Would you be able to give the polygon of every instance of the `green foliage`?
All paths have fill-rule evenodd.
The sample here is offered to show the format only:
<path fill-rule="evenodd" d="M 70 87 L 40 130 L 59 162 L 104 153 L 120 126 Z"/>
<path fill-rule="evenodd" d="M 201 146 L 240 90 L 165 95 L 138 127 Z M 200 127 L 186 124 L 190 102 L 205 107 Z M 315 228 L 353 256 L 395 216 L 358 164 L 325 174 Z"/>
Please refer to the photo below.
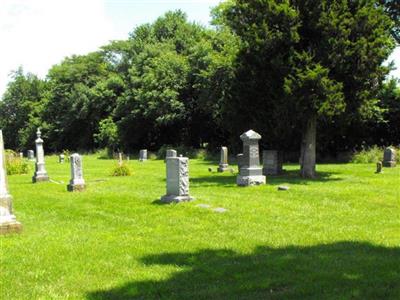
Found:
<path fill-rule="evenodd" d="M 374 146 L 366 148 L 354 153 L 351 159 L 352 164 L 353 163 L 375 163 L 379 161 L 382 161 L 383 159 L 384 148 L 374 145 Z M 396 156 L 396 160 L 399 164 L 400 163 L 400 159 L 399 155 L 400 151 L 400 148 L 396 149 L 397 148 L 393 147 L 396 151 L 397 155 Z"/>
<path fill-rule="evenodd" d="M 99 132 L 93 135 L 96 142 L 97 143 L 98 143 L 100 147 L 105 147 L 107 148 L 109 153 L 113 153 L 117 144 L 118 144 L 118 129 L 116 125 L 112 119 L 112 117 L 107 117 L 109 118 L 104 119 L 99 122 L 98 130 Z"/>
<path fill-rule="evenodd" d="M 111 175 L 114 176 L 131 176 L 131 171 L 129 167 L 125 163 L 119 164 L 121 163 L 117 163 L 113 168 L 111 172 Z"/>
<path fill-rule="evenodd" d="M 29 166 L 28 162 L 24 159 L 20 158 L 14 151 L 10 150 L 6 150 L 5 153 L 5 162 L 7 175 L 26 174 L 29 172 Z"/>

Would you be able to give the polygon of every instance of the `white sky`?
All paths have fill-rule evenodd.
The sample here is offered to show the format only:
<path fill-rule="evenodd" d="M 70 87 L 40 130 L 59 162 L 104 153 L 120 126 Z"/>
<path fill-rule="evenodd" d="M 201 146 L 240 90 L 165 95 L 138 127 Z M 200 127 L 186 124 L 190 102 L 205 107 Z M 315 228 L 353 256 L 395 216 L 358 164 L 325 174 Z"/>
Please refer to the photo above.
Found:
<path fill-rule="evenodd" d="M 151 22 L 168 10 L 181 9 L 187 13 L 190 20 L 208 24 L 210 8 L 218 4 L 222 0 L 66 0 L 0 0 L 0 66 L 0 98 L 3 93 L 10 78 L 9 73 L 22 65 L 25 72 L 31 72 L 44 78 L 51 66 L 60 62 L 65 57 L 74 54 L 84 54 L 97 49 L 111 40 L 120 39 L 126 39 L 135 26 L 147 22 Z M 398 47 L 391 58 L 400 67 L 400 51 Z M 400 78 L 400 69 L 392 74 Z"/>

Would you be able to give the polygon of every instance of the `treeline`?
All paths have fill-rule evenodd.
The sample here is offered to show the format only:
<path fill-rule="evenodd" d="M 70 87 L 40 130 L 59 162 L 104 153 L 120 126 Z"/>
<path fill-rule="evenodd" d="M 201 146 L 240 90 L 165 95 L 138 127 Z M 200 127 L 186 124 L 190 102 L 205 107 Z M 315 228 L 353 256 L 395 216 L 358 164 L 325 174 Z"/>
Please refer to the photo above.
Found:
<path fill-rule="evenodd" d="M 396 21 L 384 6 L 376 1 L 336 1 L 332 0 L 294 1 L 259 0 L 252 2 L 237 0 L 223 3 L 213 11 L 213 28 L 207 28 L 188 21 L 184 13 L 177 11 L 167 13 L 153 23 L 137 27 L 126 40 L 112 42 L 97 52 L 67 58 L 51 68 L 44 80 L 19 68 L 14 74 L 0 104 L 0 124 L 9 148 L 20 150 L 32 149 L 37 127 L 41 127 L 48 151 L 75 150 L 91 150 L 105 147 L 129 152 L 141 148 L 156 150 L 163 145 L 183 145 L 196 148 L 204 146 L 215 148 L 223 144 L 237 149 L 240 144 L 239 135 L 251 128 L 262 134 L 264 148 L 297 151 L 313 119 L 318 130 L 317 143 L 319 152 L 332 153 L 368 145 L 400 144 L 400 90 L 395 79 L 384 81 L 390 68 L 382 65 L 395 46 Z"/>

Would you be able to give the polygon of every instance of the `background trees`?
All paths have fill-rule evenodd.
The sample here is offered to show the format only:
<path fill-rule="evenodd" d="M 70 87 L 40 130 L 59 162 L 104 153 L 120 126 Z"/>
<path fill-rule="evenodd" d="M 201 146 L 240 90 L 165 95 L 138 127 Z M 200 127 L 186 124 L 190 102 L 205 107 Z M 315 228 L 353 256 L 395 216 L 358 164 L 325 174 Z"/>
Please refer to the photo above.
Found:
<path fill-rule="evenodd" d="M 91 150 L 97 147 L 119 148 L 128 151 L 144 147 L 155 150 L 164 144 L 177 144 L 196 147 L 206 144 L 213 149 L 224 143 L 237 150 L 240 143 L 238 136 L 251 127 L 263 135 L 263 147 L 302 153 L 303 176 L 313 176 L 315 168 L 315 146 L 322 153 L 333 153 L 369 144 L 398 144 L 400 139 L 398 131 L 400 98 L 396 80 L 382 84 L 389 69 L 382 64 L 393 49 L 397 28 L 398 6 L 392 1 L 304 0 L 260 0 L 252 1 L 236 0 L 226 2 L 213 10 L 214 28 L 207 28 L 187 21 L 185 14 L 179 11 L 167 13 L 153 23 L 140 26 L 133 31 L 127 40 L 110 42 L 97 52 L 67 58 L 50 70 L 45 81 L 19 70 L 15 74 L 0 104 L 1 127 L 12 148 L 25 149 L 32 146 L 36 127 L 41 126 L 50 150 Z"/>

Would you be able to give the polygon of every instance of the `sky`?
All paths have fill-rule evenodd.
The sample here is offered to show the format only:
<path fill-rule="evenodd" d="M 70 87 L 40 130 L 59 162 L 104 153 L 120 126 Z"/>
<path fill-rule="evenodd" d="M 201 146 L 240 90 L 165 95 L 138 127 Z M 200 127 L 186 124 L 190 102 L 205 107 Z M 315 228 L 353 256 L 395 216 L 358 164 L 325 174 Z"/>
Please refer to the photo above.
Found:
<path fill-rule="evenodd" d="M 151 22 L 166 12 L 166 11 L 180 9 L 188 15 L 189 20 L 198 22 L 204 25 L 208 24 L 210 20 L 210 8 L 216 6 L 222 0 L 0 0 L 0 97 L 4 92 L 9 81 L 11 72 L 22 66 L 25 72 L 30 72 L 44 78 L 52 65 L 59 63 L 67 56 L 74 54 L 84 54 L 94 51 L 111 40 L 127 39 L 129 33 L 138 25 Z M 400 48 L 397 48 L 389 60 L 394 60 L 399 69 L 393 72 L 393 76 L 400 77 Z"/>

